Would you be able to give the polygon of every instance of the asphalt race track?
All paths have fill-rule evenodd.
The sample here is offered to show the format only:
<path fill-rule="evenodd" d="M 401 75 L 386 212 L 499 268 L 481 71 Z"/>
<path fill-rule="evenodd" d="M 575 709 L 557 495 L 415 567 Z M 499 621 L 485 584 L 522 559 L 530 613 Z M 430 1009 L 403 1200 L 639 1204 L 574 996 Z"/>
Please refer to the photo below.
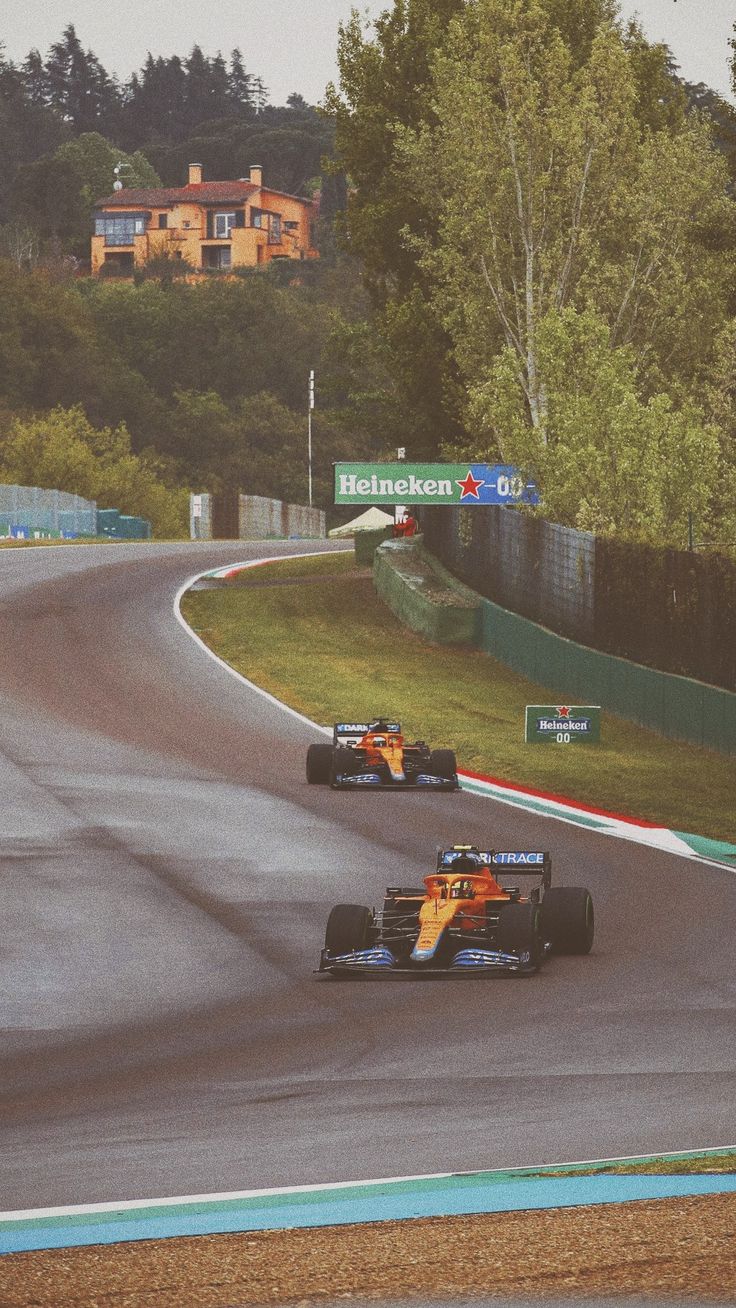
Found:
<path fill-rule="evenodd" d="M 188 575 L 236 559 L 313 549 L 313 543 L 131 546 L 6 551 L 0 554 L 0 864 L 0 972 L 2 995 L 0 1209 L 12 1209 L 672 1151 L 733 1141 L 735 875 L 466 795 L 347 794 L 306 786 L 303 763 L 311 729 L 241 684 L 205 656 L 174 618 L 172 598 Z M 336 901 L 380 902 L 386 883 L 415 883 L 432 865 L 435 843 L 459 840 L 552 851 L 556 881 L 589 885 L 594 897 L 599 929 L 591 957 L 553 959 L 536 978 L 335 981 L 314 975 L 329 907 Z"/>

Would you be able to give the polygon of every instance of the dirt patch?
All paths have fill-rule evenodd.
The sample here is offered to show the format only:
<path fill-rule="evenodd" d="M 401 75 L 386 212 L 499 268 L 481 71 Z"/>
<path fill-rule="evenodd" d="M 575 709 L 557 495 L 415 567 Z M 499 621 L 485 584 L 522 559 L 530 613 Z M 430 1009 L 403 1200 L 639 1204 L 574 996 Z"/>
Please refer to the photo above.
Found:
<path fill-rule="evenodd" d="M 426 1219 L 318 1229 L 187 1238 L 10 1255 L 0 1260 L 0 1302 L 4 1308 L 250 1308 L 260 1305 L 307 1305 L 403 1298 L 421 1303 L 430 1296 L 472 1296 L 563 1300 L 623 1296 L 732 1304 L 736 1295 L 736 1195 L 728 1194 L 556 1210 Z"/>

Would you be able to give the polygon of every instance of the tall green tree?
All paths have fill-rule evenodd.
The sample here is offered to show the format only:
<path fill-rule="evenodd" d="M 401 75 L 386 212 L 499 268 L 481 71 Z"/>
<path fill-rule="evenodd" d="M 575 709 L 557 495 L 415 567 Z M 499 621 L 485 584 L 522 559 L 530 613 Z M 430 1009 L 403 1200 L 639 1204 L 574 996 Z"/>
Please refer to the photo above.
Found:
<path fill-rule="evenodd" d="M 106 120 L 116 109 L 118 96 L 116 87 L 95 55 L 90 50 L 84 51 L 73 24 L 68 24 L 59 41 L 53 44 L 44 67 L 47 99 L 49 103 L 76 133 L 91 131 L 105 126 Z"/>
<path fill-rule="evenodd" d="M 69 134 L 69 129 L 46 103 L 45 92 L 33 93 L 27 89 L 24 73 L 6 59 L 0 42 L 0 222 L 6 222 L 13 217 L 13 195 L 16 177 L 20 167 L 55 149 Z"/>
<path fill-rule="evenodd" d="M 551 310 L 536 324 L 536 347 L 539 372 L 545 382 L 546 440 L 530 422 L 524 392 L 518 381 L 518 363 L 514 349 L 508 346 L 497 356 L 483 384 L 472 389 L 470 409 L 476 432 L 476 450 L 484 446 L 506 462 L 533 469 L 543 491 L 543 516 L 558 522 L 597 532 L 677 545 L 686 539 L 689 510 L 697 510 L 700 527 L 709 529 L 719 515 L 717 492 L 721 467 L 718 431 L 701 408 L 688 397 L 677 403 L 664 391 L 643 398 L 635 351 L 631 347 L 613 346 L 609 326 L 591 309 L 579 311 L 569 306 L 561 311 Z"/>
<path fill-rule="evenodd" d="M 241 50 L 236 47 L 231 51 L 228 75 L 228 94 L 233 110 L 237 113 L 244 113 L 250 117 L 255 110 L 253 95 L 253 76 L 246 71 Z"/>
<path fill-rule="evenodd" d="M 558 487 L 573 484 L 567 450 L 590 451 L 588 473 L 594 501 L 587 518 L 603 521 L 605 502 L 619 507 L 621 531 L 644 530 L 649 482 L 643 474 L 635 484 L 640 503 L 625 508 L 592 453 L 596 443 L 571 439 L 579 395 L 600 396 L 601 361 L 609 351 L 611 368 L 626 374 L 629 400 L 612 403 L 605 419 L 607 449 L 618 450 L 619 464 L 641 462 L 643 447 L 672 453 L 677 437 L 685 448 L 696 429 L 708 448 L 703 416 L 691 413 L 683 397 L 702 374 L 725 316 L 733 270 L 734 206 L 727 196 L 728 174 L 723 158 L 713 149 L 708 125 L 676 105 L 653 127 L 651 104 L 641 116 L 643 60 L 639 33 L 632 42 L 616 23 L 614 6 L 604 0 L 477 0 L 450 24 L 447 40 L 434 61 L 434 121 L 401 133 L 397 148 L 408 186 L 424 205 L 436 203 L 437 234 L 404 234 L 405 246 L 419 259 L 431 286 L 431 301 L 453 343 L 453 351 L 469 400 L 466 422 L 474 437 L 458 444 L 466 456 L 502 455 L 542 474 L 546 506 L 570 522 L 572 510 Z M 567 358 L 570 333 L 581 358 L 566 382 L 550 342 Z M 703 466 L 712 486 L 716 464 L 704 455 Z M 578 324 L 593 321 L 601 330 L 581 331 Z M 593 423 L 597 405 L 588 403 L 588 418 Z"/>
<path fill-rule="evenodd" d="M 28 223 L 35 223 L 41 236 L 67 239 L 75 254 L 82 260 L 88 257 L 89 226 L 92 207 L 95 201 L 111 193 L 116 177 L 115 168 L 121 164 L 120 176 L 126 186 L 160 186 L 158 175 L 141 152 L 129 155 L 119 150 L 97 132 L 87 132 L 65 142 L 53 153 L 19 168 L 14 189 L 14 206 L 17 214 Z"/>
<path fill-rule="evenodd" d="M 124 425 L 98 428 L 93 426 L 79 405 L 68 409 L 58 407 L 46 414 L 29 419 L 16 418 L 0 440 L 0 476 L 8 483 L 64 490 L 95 500 L 102 506 L 115 506 L 125 513 L 143 517 L 151 521 L 157 534 L 179 536 L 185 535 L 188 504 L 185 492 L 168 488 L 160 477 L 160 467 L 149 457 L 133 454 L 129 435 Z"/>
<path fill-rule="evenodd" d="M 115 180 L 119 178 L 125 188 L 161 186 L 160 178 L 145 156 L 139 151 L 127 154 L 97 132 L 81 133 L 72 141 L 64 143 L 54 154 L 53 158 L 74 167 L 81 179 L 81 201 L 88 214 L 94 202 L 112 192 Z"/>
<path fill-rule="evenodd" d="M 404 434 L 414 453 L 436 449 L 440 437 L 457 432 L 457 414 L 453 402 L 453 379 L 446 334 L 430 302 L 428 277 L 404 237 L 405 233 L 431 238 L 436 230 L 436 205 L 408 189 L 404 163 L 397 154 L 397 138 L 401 130 L 435 122 L 431 69 L 433 57 L 443 42 L 449 20 L 464 9 L 465 0 L 394 0 L 393 6 L 379 17 L 371 33 L 356 11 L 340 29 L 338 52 L 340 85 L 328 87 L 325 105 L 335 124 L 335 159 L 351 183 L 344 239 L 349 252 L 360 260 L 376 314 L 377 336 L 384 344 L 386 362 L 406 390 L 409 412 L 414 415 L 413 427 Z"/>

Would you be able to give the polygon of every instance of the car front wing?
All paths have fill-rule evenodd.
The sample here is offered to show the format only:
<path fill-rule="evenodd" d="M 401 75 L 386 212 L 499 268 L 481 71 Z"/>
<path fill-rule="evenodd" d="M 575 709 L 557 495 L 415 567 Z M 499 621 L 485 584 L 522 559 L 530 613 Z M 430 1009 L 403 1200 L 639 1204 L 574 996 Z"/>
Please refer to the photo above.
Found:
<path fill-rule="evenodd" d="M 381 770 L 366 770 L 362 772 L 339 774 L 332 779 L 330 784 L 333 789 L 355 790 L 360 789 L 383 789 L 387 790 L 411 788 L 434 790 L 456 790 L 460 787 L 457 778 L 440 777 L 427 772 L 421 772 L 414 774 L 406 774 L 404 780 L 395 780 Z"/>
<path fill-rule="evenodd" d="M 471 947 L 459 950 L 447 965 L 441 967 L 416 964 L 408 966 L 401 962 L 387 945 L 378 944 L 369 948 L 338 955 L 322 950 L 318 972 L 327 972 L 334 975 L 359 974 L 396 974 L 416 976 L 443 975 L 472 975 L 496 973 L 500 971 L 517 972 L 532 970 L 529 957 L 522 954 L 495 949 Z"/>

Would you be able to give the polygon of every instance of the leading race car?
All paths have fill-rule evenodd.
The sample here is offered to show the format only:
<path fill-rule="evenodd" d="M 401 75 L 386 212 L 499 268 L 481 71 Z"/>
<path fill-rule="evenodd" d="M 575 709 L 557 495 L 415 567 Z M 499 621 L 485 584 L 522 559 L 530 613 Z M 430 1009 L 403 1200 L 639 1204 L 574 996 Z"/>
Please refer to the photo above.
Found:
<path fill-rule="evenodd" d="M 457 974 L 485 974 L 503 971 L 521 975 L 535 973 L 549 953 L 588 954 L 594 939 L 594 915 L 591 894 L 583 887 L 551 887 L 551 855 L 538 851 L 496 851 L 458 844 L 449 849 L 438 849 L 436 871 L 424 878 L 424 889 L 388 887 L 382 913 L 354 904 L 338 904 L 329 915 L 319 970 L 338 976 L 354 973 Z M 506 875 L 539 875 L 540 882 L 525 896 L 517 885 L 505 884 Z"/>
<path fill-rule="evenodd" d="M 424 741 L 408 743 L 402 734 L 400 723 L 381 718 L 369 723 L 339 723 L 334 726 L 332 744 L 311 744 L 307 751 L 306 774 L 309 784 L 327 784 L 336 789 L 415 787 L 439 790 L 457 790 L 459 786 L 455 753 L 448 749 L 431 750 Z"/>

